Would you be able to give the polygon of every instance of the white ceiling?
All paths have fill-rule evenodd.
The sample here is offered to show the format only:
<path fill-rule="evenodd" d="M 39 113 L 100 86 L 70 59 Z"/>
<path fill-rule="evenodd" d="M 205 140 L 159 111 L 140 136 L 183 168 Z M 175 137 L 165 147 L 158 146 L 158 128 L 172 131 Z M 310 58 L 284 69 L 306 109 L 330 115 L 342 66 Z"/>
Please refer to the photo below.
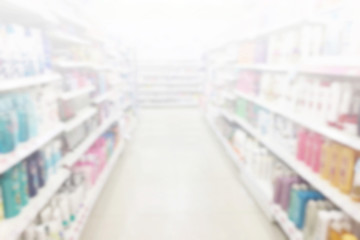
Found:
<path fill-rule="evenodd" d="M 123 43 L 136 50 L 137 57 L 141 61 L 192 60 L 201 60 L 204 52 L 208 50 L 237 39 L 246 34 L 252 28 L 251 23 L 244 21 L 244 17 L 249 15 L 249 9 L 258 1 L 250 0 L 91 0 L 88 7 L 89 13 L 98 20 L 96 20 L 100 25 L 104 26 L 105 30 L 114 33 L 122 39 Z M 252 5 L 248 5 L 250 1 Z"/>

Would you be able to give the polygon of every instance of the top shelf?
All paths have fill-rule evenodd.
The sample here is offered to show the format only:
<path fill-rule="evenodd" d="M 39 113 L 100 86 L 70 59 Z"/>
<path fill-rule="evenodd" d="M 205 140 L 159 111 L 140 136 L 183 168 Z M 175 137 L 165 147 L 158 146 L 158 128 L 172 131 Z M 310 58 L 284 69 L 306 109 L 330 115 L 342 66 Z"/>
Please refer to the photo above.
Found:
<path fill-rule="evenodd" d="M 60 80 L 61 76 L 60 75 L 56 73 L 51 72 L 49 73 L 48 73 L 36 76 L 8 79 L 1 81 L 0 88 L 0 93 L 3 92 L 19 90 L 27 88 L 39 86 L 45 84 L 52 83 Z"/>
<path fill-rule="evenodd" d="M 19 22 L 25 24 L 32 24 L 42 26 L 52 25 L 58 23 L 58 19 L 54 15 L 50 14 L 49 10 L 44 5 L 37 1 L 30 1 L 8 0 L 2 0 L 0 3 L 0 14 L 4 19 L 12 21 Z"/>

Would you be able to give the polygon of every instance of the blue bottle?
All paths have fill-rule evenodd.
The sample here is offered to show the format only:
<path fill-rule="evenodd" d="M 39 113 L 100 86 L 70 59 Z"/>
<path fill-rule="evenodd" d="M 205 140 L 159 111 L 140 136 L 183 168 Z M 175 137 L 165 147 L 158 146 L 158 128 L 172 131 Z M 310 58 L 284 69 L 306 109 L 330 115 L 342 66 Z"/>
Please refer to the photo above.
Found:
<path fill-rule="evenodd" d="M 24 161 L 20 163 L 16 166 L 18 167 L 20 176 L 19 175 L 20 188 L 20 192 L 21 206 L 23 207 L 27 205 L 29 200 L 28 191 L 28 184 L 26 170 L 26 161 Z"/>
<path fill-rule="evenodd" d="M 19 173 L 17 167 L 13 167 L 3 174 L 0 178 L 0 182 L 1 186 L 4 205 L 4 212 L 5 218 L 11 218 L 16 216 L 20 213 L 21 209 L 21 201 L 19 181 Z"/>
<path fill-rule="evenodd" d="M 36 167 L 38 182 L 38 187 L 41 188 L 45 185 L 46 174 L 45 171 L 45 162 L 44 157 L 42 153 L 43 152 L 38 151 L 33 154 L 34 160 Z"/>
<path fill-rule="evenodd" d="M 29 197 L 35 197 L 37 194 L 39 187 L 37 172 L 37 165 L 36 160 L 33 153 L 33 155 L 32 155 L 26 159 L 26 165 L 27 173 L 28 185 Z"/>
<path fill-rule="evenodd" d="M 16 146 L 16 119 L 11 108 L 10 100 L 6 97 L 2 97 L 4 98 L 0 98 L 0 153 L 4 153 L 2 154 L 8 153 L 14 151 L 14 150 Z"/>
<path fill-rule="evenodd" d="M 16 111 L 17 121 L 17 130 L 18 128 L 17 134 L 17 138 L 19 142 L 27 142 L 29 139 L 29 130 L 30 132 L 29 120 L 25 105 L 26 104 L 22 96 L 18 94 L 19 95 L 14 96 L 13 101 L 13 105 Z"/>

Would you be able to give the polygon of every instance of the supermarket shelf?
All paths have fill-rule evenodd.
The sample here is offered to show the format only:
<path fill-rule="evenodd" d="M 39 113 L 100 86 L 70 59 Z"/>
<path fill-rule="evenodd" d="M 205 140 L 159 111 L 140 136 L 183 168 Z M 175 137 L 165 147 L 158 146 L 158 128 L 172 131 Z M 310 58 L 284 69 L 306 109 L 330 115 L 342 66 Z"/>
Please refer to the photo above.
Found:
<path fill-rule="evenodd" d="M 307 117 L 299 116 L 301 115 L 279 108 L 275 107 L 267 102 L 263 100 L 261 100 L 256 97 L 250 96 L 237 91 L 236 94 L 240 97 L 247 100 L 252 102 L 267 109 L 272 112 L 285 117 L 294 122 L 307 128 L 311 130 L 319 133 L 335 141 L 348 146 L 357 150 L 360 150 L 360 138 L 358 137 L 352 136 L 344 132 L 328 126 L 324 124 L 319 122 L 313 121 Z"/>
<path fill-rule="evenodd" d="M 360 222 L 360 203 L 353 201 L 350 197 L 334 187 L 330 183 L 323 179 L 317 174 L 316 174 L 304 164 L 298 160 L 277 143 L 272 138 L 266 137 L 262 135 L 248 123 L 233 114 L 227 113 L 223 110 L 222 112 L 226 118 L 231 119 L 236 122 L 257 139 L 272 152 L 276 155 L 287 165 L 291 168 L 310 184 L 341 209 L 346 213 L 352 218 L 358 222 Z"/>
<path fill-rule="evenodd" d="M 115 116 L 111 117 L 102 124 L 94 131 L 89 135 L 86 138 L 73 152 L 69 153 L 65 160 L 63 161 L 62 162 L 64 166 L 70 167 L 75 164 L 78 160 L 92 145 L 110 126 L 118 120 L 119 116 L 115 115 Z"/>
<path fill-rule="evenodd" d="M 303 236 L 302 231 L 301 231 L 297 228 L 296 227 L 293 222 L 290 221 L 287 215 L 280 206 L 276 205 L 275 204 L 272 208 L 273 215 L 275 219 L 275 220 L 287 236 L 289 240 L 303 240 Z"/>
<path fill-rule="evenodd" d="M 234 150 L 230 144 L 220 132 L 212 121 L 210 116 L 207 116 L 206 118 L 211 128 L 215 134 L 229 156 L 233 161 L 240 171 L 240 176 L 243 183 L 257 203 L 260 208 L 264 213 L 269 220 L 273 222 L 273 218 L 271 210 L 271 189 L 265 185 L 262 181 L 258 180 L 245 166 L 242 162 L 241 164 L 239 157 Z"/>
<path fill-rule="evenodd" d="M 4 155 L 0 155 L 0 174 L 4 173 L 7 170 L 23 160 L 25 158 L 29 156 L 37 150 L 43 146 L 63 131 L 63 125 L 61 124 L 57 124 L 59 125 L 53 127 L 51 131 L 50 129 L 47 133 L 30 140 L 29 141 L 18 146 L 15 151 L 9 154 Z"/>
<path fill-rule="evenodd" d="M 42 2 L 38 1 L 34 1 L 28 2 L 30 1 L 10 0 L 2 0 L 0 3 L 0 14 L 4 20 L 4 18 L 12 21 L 19 22 L 23 24 L 33 24 L 42 26 L 46 25 L 58 24 L 58 19 L 51 14 Z"/>
<path fill-rule="evenodd" d="M 161 102 L 155 103 L 157 102 L 144 102 L 140 104 L 140 107 L 149 107 L 149 108 L 153 107 L 157 108 L 155 107 L 194 107 L 198 106 L 198 103 L 196 102 L 188 102 L 190 103 L 182 102 Z"/>
<path fill-rule="evenodd" d="M 266 71 L 283 72 L 291 72 L 296 70 L 297 69 L 296 65 L 292 65 L 276 64 L 258 64 L 254 63 L 256 64 L 239 64 L 238 68 L 239 67 L 241 69 L 245 69 L 259 71 Z"/>
<path fill-rule="evenodd" d="M 193 90 L 187 89 L 164 89 L 160 90 L 146 89 L 148 90 L 143 89 L 141 90 L 139 90 L 139 95 L 169 95 L 171 96 L 175 94 L 181 95 L 194 94 L 200 94 L 202 90 L 198 89 L 191 89 Z"/>
<path fill-rule="evenodd" d="M 254 176 L 250 170 L 245 167 L 243 167 L 240 174 L 242 181 L 246 187 L 258 204 L 258 205 L 262 210 L 270 221 L 274 220 L 272 211 L 270 206 L 272 205 L 272 192 L 270 186 L 265 183 L 265 182 L 258 179 Z"/>
<path fill-rule="evenodd" d="M 90 69 L 94 68 L 94 65 L 92 63 L 81 61 L 71 60 L 68 60 L 64 61 L 58 61 L 53 64 L 59 68 L 66 69 Z"/>
<path fill-rule="evenodd" d="M 90 86 L 86 87 L 75 90 L 68 92 L 62 93 L 60 96 L 61 99 L 64 100 L 68 100 L 88 94 L 94 91 L 95 89 L 95 87 L 93 86 Z"/>
<path fill-rule="evenodd" d="M 202 84 L 202 82 L 198 81 L 174 81 L 171 80 L 167 81 L 141 81 L 137 83 L 141 86 L 195 86 L 193 85 L 197 86 Z"/>
<path fill-rule="evenodd" d="M 58 190 L 70 175 L 70 171 L 63 169 L 59 169 L 56 174 L 52 176 L 49 182 L 47 182 L 46 187 L 42 188 L 36 197 L 31 199 L 29 203 L 21 212 L 17 217 L 7 220 L 2 221 L 0 225 L 0 239 L 13 240 L 18 240 L 23 231 L 31 224 L 38 214 L 46 205 L 52 197 Z"/>
<path fill-rule="evenodd" d="M 114 151 L 106 166 L 101 175 L 97 181 L 95 186 L 91 189 L 86 198 L 80 211 L 79 212 L 77 220 L 74 222 L 66 235 L 68 240 L 76 240 L 80 239 L 81 234 L 92 211 L 96 202 L 100 195 L 112 171 L 120 156 L 123 151 L 126 141 L 122 140 Z"/>
<path fill-rule="evenodd" d="M 67 131 L 67 132 L 72 130 L 93 116 L 97 113 L 97 109 L 93 108 L 90 107 L 84 110 L 83 110 L 77 114 L 76 115 L 74 118 L 65 123 L 64 124 L 64 130 Z"/>
<path fill-rule="evenodd" d="M 233 161 L 234 163 L 238 168 L 240 170 L 243 168 L 238 156 L 230 144 L 228 140 L 224 137 L 211 119 L 210 115 L 209 117 L 208 115 L 207 118 L 206 118 L 211 128 L 215 134 L 217 138 L 223 146 L 228 155 Z"/>
<path fill-rule="evenodd" d="M 89 45 L 91 44 L 87 41 L 75 36 L 72 36 L 71 34 L 63 32 L 58 31 L 50 34 L 50 36 L 53 40 L 58 42 L 72 44 L 85 45 Z"/>
<path fill-rule="evenodd" d="M 132 103 L 130 102 L 126 102 L 122 107 L 123 111 L 124 111 L 132 107 Z"/>
<path fill-rule="evenodd" d="M 107 92 L 106 92 L 102 94 L 99 96 L 95 97 L 95 99 L 93 99 L 93 103 L 95 104 L 99 104 L 102 103 L 102 102 L 112 98 L 114 94 L 113 91 L 109 91 Z"/>
<path fill-rule="evenodd" d="M 0 92 L 10 91 L 37 86 L 50 83 L 61 80 L 61 75 L 54 73 L 46 73 L 48 74 L 44 74 L 37 76 L 19 78 L 9 79 L 2 81 L 1 82 L 0 88 Z"/>

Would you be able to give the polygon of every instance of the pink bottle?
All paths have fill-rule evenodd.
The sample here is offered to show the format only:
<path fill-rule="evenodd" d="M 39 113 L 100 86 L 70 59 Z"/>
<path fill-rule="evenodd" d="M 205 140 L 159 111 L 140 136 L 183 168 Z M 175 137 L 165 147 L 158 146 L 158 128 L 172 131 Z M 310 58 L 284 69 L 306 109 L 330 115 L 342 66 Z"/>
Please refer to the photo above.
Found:
<path fill-rule="evenodd" d="M 297 155 L 297 159 L 304 162 L 305 160 L 305 155 L 306 143 L 308 136 L 309 133 L 308 132 L 306 129 L 303 128 L 299 130 L 298 134 L 298 138 Z"/>
<path fill-rule="evenodd" d="M 308 133 L 307 138 L 305 142 L 305 154 L 304 163 L 308 166 L 310 167 L 311 165 L 312 159 L 314 152 L 314 147 L 316 138 L 316 134 L 314 133 Z"/>
<path fill-rule="evenodd" d="M 321 159 L 322 146 L 324 142 L 324 140 L 322 136 L 318 134 L 316 134 L 314 141 L 313 149 L 313 153 L 311 165 L 310 166 L 313 171 L 318 173 L 320 169 Z"/>

